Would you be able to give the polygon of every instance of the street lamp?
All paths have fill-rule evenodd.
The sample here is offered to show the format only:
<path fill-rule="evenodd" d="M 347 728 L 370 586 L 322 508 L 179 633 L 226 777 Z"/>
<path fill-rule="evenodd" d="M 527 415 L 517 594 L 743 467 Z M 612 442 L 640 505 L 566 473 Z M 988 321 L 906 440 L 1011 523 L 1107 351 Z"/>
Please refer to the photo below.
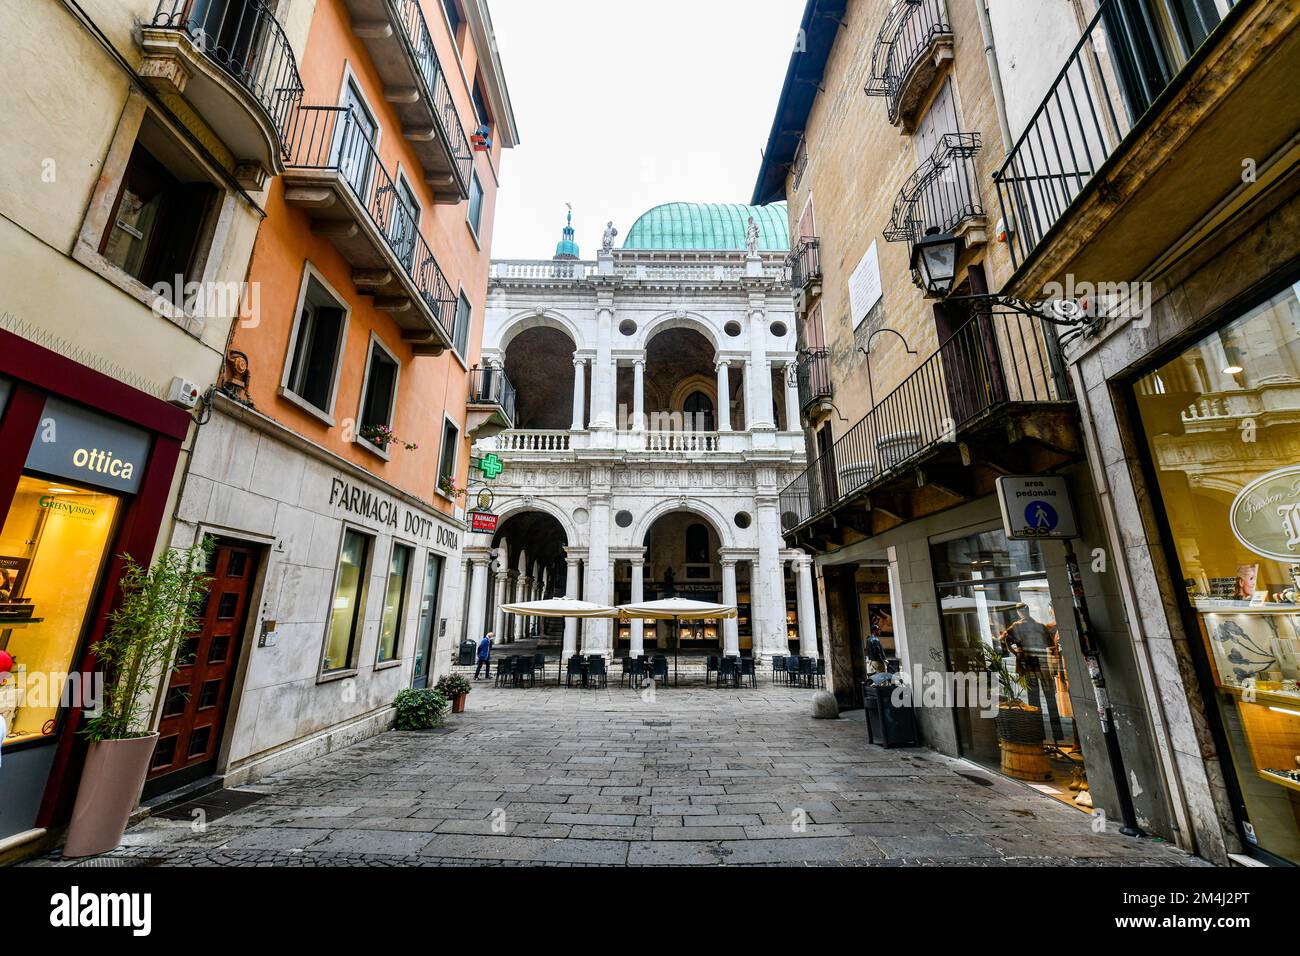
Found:
<path fill-rule="evenodd" d="M 943 298 L 951 289 L 955 278 L 959 239 L 947 233 L 943 233 L 936 227 L 930 227 L 923 238 L 913 245 L 911 257 L 911 269 L 920 276 L 927 298 Z"/>

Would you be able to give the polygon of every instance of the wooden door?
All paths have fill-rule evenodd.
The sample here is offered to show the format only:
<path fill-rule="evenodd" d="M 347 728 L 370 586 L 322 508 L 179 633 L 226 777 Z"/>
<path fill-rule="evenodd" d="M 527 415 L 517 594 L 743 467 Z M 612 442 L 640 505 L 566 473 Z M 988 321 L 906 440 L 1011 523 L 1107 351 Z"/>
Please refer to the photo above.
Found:
<path fill-rule="evenodd" d="M 258 547 L 219 540 L 209 562 L 210 586 L 201 609 L 200 631 L 188 637 L 181 645 L 164 700 L 158 740 L 148 779 L 152 782 L 166 777 L 164 784 L 147 786 L 147 792 L 159 793 L 212 773 L 229 713 L 229 706 L 260 556 Z"/>

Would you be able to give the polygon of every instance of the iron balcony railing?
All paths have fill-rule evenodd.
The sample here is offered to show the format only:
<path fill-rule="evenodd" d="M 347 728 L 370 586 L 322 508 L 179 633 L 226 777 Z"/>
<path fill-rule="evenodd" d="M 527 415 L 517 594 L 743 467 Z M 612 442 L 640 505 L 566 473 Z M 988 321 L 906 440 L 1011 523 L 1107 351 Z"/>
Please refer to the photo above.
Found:
<path fill-rule="evenodd" d="M 503 369 L 498 367 L 484 367 L 476 366 L 470 370 L 470 386 L 469 405 L 498 405 L 511 422 L 515 421 L 516 399 L 516 390 Z"/>
<path fill-rule="evenodd" d="M 402 24 L 414 51 L 419 69 L 430 95 L 445 141 L 449 144 L 453 158 L 455 171 L 463 192 L 468 193 L 473 161 L 472 150 L 453 100 L 448 82 L 435 50 L 427 24 L 417 0 L 397 0 Z"/>
<path fill-rule="evenodd" d="M 829 351 L 823 347 L 801 352 L 796 365 L 797 383 L 801 409 L 806 409 L 815 402 L 832 399 L 834 394 L 830 375 Z"/>
<path fill-rule="evenodd" d="M 930 232 L 954 233 L 964 223 L 983 218 L 985 212 L 979 192 L 974 158 L 982 146 L 979 133 L 949 133 L 940 138 L 931 156 L 914 171 L 898 194 L 884 236 L 887 241 L 915 244 Z"/>
<path fill-rule="evenodd" d="M 809 157 L 806 139 L 801 139 L 797 148 L 791 170 L 792 177 L 791 186 L 792 191 L 798 190 L 808 165 Z"/>
<path fill-rule="evenodd" d="M 152 26 L 183 31 L 202 53 L 227 73 L 250 94 L 265 113 L 279 135 L 281 152 L 287 157 L 288 132 L 303 95 L 303 86 L 292 49 L 269 4 L 264 0 L 160 0 Z"/>
<path fill-rule="evenodd" d="M 822 276 L 822 269 L 820 263 L 820 239 L 816 237 L 803 237 L 798 239 L 787 260 L 790 287 L 796 291 L 804 289 L 812 282 L 820 280 Z"/>
<path fill-rule="evenodd" d="M 1009 244 L 1015 266 L 1026 261 L 1132 129 L 1176 77 L 1159 35 L 1142 10 L 1118 0 L 1103 1 L 999 171 L 995 173 L 1001 214 L 1009 229 Z M 1213 30 L 1218 20 L 1203 23 L 1206 34 Z M 1229 8 L 1241 0 L 1228 0 Z"/>
<path fill-rule="evenodd" d="M 349 186 L 374 226 L 406 270 L 420 296 L 447 336 L 454 327 L 457 297 L 424 238 L 412 213 L 400 200 L 397 185 L 383 166 L 373 145 L 354 116 L 351 107 L 310 106 L 298 109 L 291 133 L 286 167 L 296 169 L 336 171 Z"/>
<path fill-rule="evenodd" d="M 925 55 L 932 41 L 939 36 L 951 36 L 953 31 L 948 18 L 945 0 L 895 0 L 876 39 L 872 53 L 870 80 L 864 91 L 869 95 L 887 97 L 890 122 L 897 123 L 903 89 L 908 76 Z"/>
<path fill-rule="evenodd" d="M 1018 314 L 977 314 L 951 336 L 914 371 L 780 493 L 784 530 L 793 529 L 912 464 L 941 443 L 956 441 L 961 431 L 995 410 L 1013 403 L 1057 402 L 1069 397 L 1054 345 L 1049 342 L 1038 319 Z"/>

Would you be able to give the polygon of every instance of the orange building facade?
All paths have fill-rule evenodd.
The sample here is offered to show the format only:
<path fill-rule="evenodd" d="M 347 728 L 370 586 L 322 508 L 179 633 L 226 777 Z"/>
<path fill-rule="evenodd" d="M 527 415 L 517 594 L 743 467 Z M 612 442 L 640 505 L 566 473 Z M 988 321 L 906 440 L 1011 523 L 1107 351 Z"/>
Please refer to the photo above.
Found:
<path fill-rule="evenodd" d="M 478 369 L 501 154 L 519 140 L 485 0 L 319 0 L 310 12 L 291 0 L 277 11 L 294 46 L 300 93 L 265 82 L 280 152 L 265 186 L 264 215 L 249 268 L 247 306 L 230 337 L 223 374 L 190 456 L 176 513 L 173 546 L 214 538 L 213 588 L 202 631 L 158 700 L 159 741 L 145 794 L 163 792 L 214 774 L 241 783 L 383 730 L 391 723 L 391 702 L 400 689 L 433 685 L 461 637 L 461 552 L 472 441 L 510 424 L 509 387 L 500 371 Z M 239 25 L 212 23 L 208 35 L 239 35 Z"/>

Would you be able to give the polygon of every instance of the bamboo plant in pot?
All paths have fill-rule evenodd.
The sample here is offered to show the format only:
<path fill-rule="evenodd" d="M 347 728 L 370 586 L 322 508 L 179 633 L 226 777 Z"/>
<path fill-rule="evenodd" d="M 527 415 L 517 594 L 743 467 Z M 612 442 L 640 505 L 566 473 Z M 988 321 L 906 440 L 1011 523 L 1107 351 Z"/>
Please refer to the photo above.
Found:
<path fill-rule="evenodd" d="M 105 634 L 93 647 L 104 676 L 104 697 L 81 731 L 90 743 L 63 852 L 65 857 L 83 857 L 106 852 L 119 845 L 144 783 L 158 734 L 150 730 L 154 692 L 171 668 L 184 661 L 173 661 L 178 640 L 198 629 L 203 598 L 207 589 L 206 569 L 212 544 L 207 539 L 191 548 L 166 550 L 150 569 L 123 555 L 120 606 L 110 615 Z"/>
<path fill-rule="evenodd" d="M 1042 780 L 1050 776 L 1050 766 L 1043 748 L 1044 736 L 1041 710 L 1021 700 L 1020 694 L 1028 689 L 1025 678 L 1008 666 L 1007 659 L 994 648 L 984 645 L 982 651 L 984 665 L 998 685 L 999 704 L 995 724 L 1001 755 L 1002 771 L 1007 775 L 1026 780 Z"/>

